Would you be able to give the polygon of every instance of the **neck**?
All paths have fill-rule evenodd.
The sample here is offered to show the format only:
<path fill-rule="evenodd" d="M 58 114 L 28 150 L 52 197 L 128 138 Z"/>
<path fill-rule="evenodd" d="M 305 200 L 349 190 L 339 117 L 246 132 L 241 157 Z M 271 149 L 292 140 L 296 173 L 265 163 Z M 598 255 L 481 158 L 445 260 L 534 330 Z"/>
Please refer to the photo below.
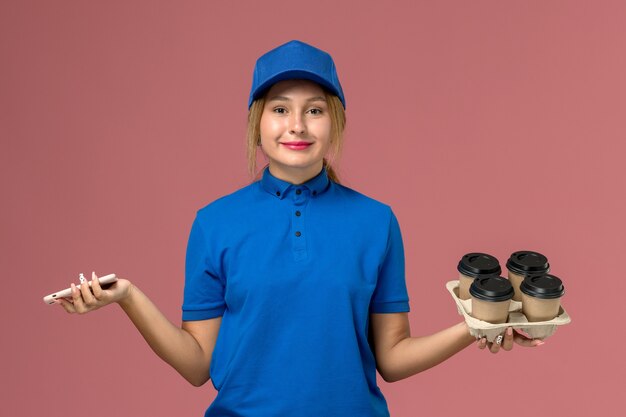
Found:
<path fill-rule="evenodd" d="M 281 166 L 278 166 L 270 163 L 269 166 L 270 173 L 275 177 L 279 179 L 290 183 L 294 185 L 299 185 L 304 183 L 318 175 L 321 171 L 323 167 L 323 163 L 321 160 L 320 163 L 305 169 Z"/>

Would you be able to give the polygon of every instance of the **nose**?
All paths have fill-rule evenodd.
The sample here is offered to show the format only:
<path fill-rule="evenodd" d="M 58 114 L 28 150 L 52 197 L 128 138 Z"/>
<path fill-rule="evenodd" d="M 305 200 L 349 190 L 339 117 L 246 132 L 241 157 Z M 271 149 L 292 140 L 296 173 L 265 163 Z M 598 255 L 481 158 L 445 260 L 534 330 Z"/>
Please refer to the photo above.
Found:
<path fill-rule="evenodd" d="M 296 135 L 303 135 L 306 131 L 306 124 L 304 119 L 302 115 L 298 112 L 294 112 L 290 115 L 289 122 L 289 133 Z"/>

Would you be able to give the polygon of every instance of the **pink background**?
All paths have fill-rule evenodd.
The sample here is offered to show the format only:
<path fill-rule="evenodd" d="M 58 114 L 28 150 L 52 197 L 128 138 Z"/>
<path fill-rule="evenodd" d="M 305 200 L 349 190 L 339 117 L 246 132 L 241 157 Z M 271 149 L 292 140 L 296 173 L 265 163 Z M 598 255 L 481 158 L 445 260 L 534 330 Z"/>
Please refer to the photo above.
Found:
<path fill-rule="evenodd" d="M 174 323 L 179 323 L 186 240 L 196 210 L 216 198 L 247 184 L 244 140 L 247 100 L 254 62 L 262 52 L 294 38 L 323 47 L 334 56 L 347 97 L 348 131 L 340 171 L 345 184 L 393 206 L 405 238 L 413 336 L 432 332 L 460 321 L 444 282 L 455 278 L 458 259 L 469 250 L 492 253 L 504 264 L 511 251 L 530 249 L 545 253 L 568 289 L 563 304 L 574 320 L 538 349 L 516 349 L 496 355 L 471 347 L 435 369 L 390 385 L 379 380 L 393 416 L 566 415 L 621 415 L 625 364 L 623 323 L 624 257 L 626 69 L 626 5 L 619 1 L 399 1 L 390 3 L 357 1 L 263 2 L 135 1 L 84 2 L 78 1 L 5 1 L 0 4 L 1 267 L 3 281 L 0 416 L 200 416 L 216 394 L 210 383 L 199 389 L 190 386 L 152 353 L 117 305 L 80 317 L 43 304 L 40 297 L 77 280 L 78 272 L 116 273 L 138 284 Z"/>

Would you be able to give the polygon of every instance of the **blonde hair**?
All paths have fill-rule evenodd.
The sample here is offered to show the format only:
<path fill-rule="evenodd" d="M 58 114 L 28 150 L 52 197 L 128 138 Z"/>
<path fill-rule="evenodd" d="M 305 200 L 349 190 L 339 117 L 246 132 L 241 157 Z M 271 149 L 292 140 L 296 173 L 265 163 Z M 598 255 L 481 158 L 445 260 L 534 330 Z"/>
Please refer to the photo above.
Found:
<path fill-rule="evenodd" d="M 329 114 L 331 121 L 331 150 L 328 158 L 323 159 L 324 168 L 326 168 L 329 179 L 337 183 L 340 182 L 337 173 L 333 167 L 333 163 L 339 158 L 342 149 L 343 141 L 343 135 L 346 123 L 346 117 L 344 108 L 339 98 L 335 95 L 325 91 L 325 96 Z M 247 148 L 248 170 L 251 176 L 255 179 L 259 177 L 262 171 L 257 172 L 257 150 L 260 143 L 260 123 L 265 103 L 265 97 L 261 97 L 253 102 L 250 108 L 248 116 L 247 135 Z"/>

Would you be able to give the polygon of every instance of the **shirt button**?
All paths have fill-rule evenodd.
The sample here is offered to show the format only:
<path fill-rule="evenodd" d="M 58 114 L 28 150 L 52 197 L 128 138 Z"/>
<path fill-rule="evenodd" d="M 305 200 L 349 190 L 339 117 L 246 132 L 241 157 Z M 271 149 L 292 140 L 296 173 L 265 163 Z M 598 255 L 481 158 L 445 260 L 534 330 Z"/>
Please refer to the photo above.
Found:
<path fill-rule="evenodd" d="M 280 191 L 276 191 L 276 195 L 279 196 L 281 195 Z"/>
<path fill-rule="evenodd" d="M 301 236 L 301 232 L 300 231 L 296 231 L 295 234 L 296 237 L 300 237 Z"/>
<path fill-rule="evenodd" d="M 300 211 L 296 211 L 295 214 L 295 215 L 299 217 L 300 215 L 301 217 L 301 212 Z"/>
<path fill-rule="evenodd" d="M 300 195 L 302 193 L 301 189 L 297 189 L 296 192 L 297 195 Z"/>

